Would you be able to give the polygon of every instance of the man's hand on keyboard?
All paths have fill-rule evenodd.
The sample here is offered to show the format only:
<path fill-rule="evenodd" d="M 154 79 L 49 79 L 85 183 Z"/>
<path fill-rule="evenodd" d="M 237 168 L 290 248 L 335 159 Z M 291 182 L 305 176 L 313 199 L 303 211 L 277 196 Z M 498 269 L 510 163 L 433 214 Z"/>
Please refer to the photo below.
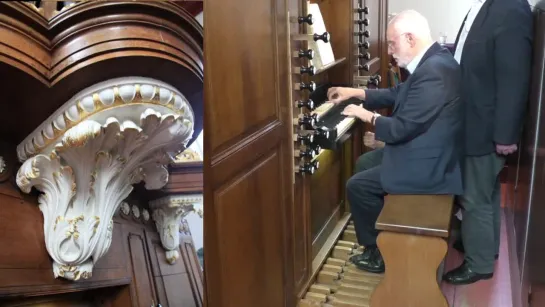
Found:
<path fill-rule="evenodd" d="M 346 107 L 342 112 L 343 115 L 351 117 L 356 117 L 361 119 L 362 121 L 367 122 L 371 122 L 374 113 L 369 111 L 362 107 L 357 105 L 351 104 Z"/>
<path fill-rule="evenodd" d="M 336 104 L 351 98 L 358 98 L 363 100 L 365 97 L 365 93 L 363 90 L 354 88 L 346 87 L 332 87 L 328 89 L 327 95 L 329 102 Z"/>

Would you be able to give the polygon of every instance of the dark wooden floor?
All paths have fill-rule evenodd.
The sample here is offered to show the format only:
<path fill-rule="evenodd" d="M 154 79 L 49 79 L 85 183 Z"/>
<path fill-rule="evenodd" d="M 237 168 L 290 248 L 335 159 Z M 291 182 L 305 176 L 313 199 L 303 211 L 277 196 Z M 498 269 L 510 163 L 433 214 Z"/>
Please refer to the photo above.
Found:
<path fill-rule="evenodd" d="M 512 291 L 510 274 L 508 240 L 505 225 L 505 216 L 502 215 L 500 254 L 496 264 L 495 273 L 493 279 L 478 282 L 470 285 L 460 286 L 454 286 L 444 283 L 441 287 L 451 307 L 512 307 Z M 463 255 L 452 248 L 452 241 L 446 258 L 445 269 L 447 271 L 460 265 L 463 260 Z"/>

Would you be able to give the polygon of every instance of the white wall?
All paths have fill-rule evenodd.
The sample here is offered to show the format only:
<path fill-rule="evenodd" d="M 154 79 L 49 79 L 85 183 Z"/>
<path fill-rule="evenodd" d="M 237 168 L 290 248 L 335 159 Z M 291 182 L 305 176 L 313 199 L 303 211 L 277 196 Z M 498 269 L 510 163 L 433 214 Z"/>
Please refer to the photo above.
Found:
<path fill-rule="evenodd" d="M 409 9 L 413 9 L 424 15 L 428 20 L 431 29 L 432 35 L 435 40 L 438 40 L 441 32 L 447 34 L 447 43 L 454 43 L 460 27 L 465 17 L 469 10 L 473 0 L 389 0 L 389 7 L 388 14 L 394 14 Z M 542 0 L 528 0 L 531 6 Z"/>
<path fill-rule="evenodd" d="M 432 35 L 435 40 L 438 40 L 441 32 L 446 33 L 447 37 L 447 43 L 454 43 L 458 30 L 470 8 L 472 0 L 389 0 L 389 14 L 394 14 L 409 9 L 413 9 L 421 13 L 427 18 L 430 25 Z"/>
<path fill-rule="evenodd" d="M 199 13 L 196 17 L 195 15 L 195 19 L 201 24 L 202 27 L 203 23 L 203 12 Z"/>

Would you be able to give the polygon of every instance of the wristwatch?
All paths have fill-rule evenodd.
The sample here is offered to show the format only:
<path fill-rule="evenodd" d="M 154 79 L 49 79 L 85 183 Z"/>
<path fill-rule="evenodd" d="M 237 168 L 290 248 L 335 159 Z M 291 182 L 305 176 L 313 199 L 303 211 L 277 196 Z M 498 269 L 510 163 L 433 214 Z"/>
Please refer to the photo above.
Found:
<path fill-rule="evenodd" d="M 371 123 L 374 127 L 376 119 L 382 115 L 378 114 L 380 113 L 374 112 L 373 116 L 371 120 Z"/>

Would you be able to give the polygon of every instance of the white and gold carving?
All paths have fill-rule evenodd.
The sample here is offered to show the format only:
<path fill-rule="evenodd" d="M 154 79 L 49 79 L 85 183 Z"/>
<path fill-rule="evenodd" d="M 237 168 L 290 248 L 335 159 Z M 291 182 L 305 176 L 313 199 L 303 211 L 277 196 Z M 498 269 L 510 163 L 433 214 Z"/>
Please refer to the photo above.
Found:
<path fill-rule="evenodd" d="M 166 166 L 176 155 L 182 151 L 193 133 L 193 116 L 192 111 L 180 94 L 171 87 L 153 79 L 137 78 L 124 78 L 101 83 L 79 94 L 66 104 L 35 131 L 18 147 L 19 158 L 23 163 L 17 174 L 16 182 L 23 192 L 29 193 L 33 186 L 42 193 L 38 200 L 44 219 L 44 231 L 46 247 L 53 260 L 54 276 L 73 280 L 88 279 L 92 274 L 93 264 L 107 252 L 111 243 L 113 226 L 112 216 L 132 190 L 134 184 L 144 180 L 146 189 L 159 189 L 167 183 L 168 173 Z M 126 214 L 128 204 L 122 204 L 121 211 Z"/>
<path fill-rule="evenodd" d="M 150 218 L 150 215 L 148 210 L 144 208 L 142 211 L 142 215 L 144 222 L 148 222 Z"/>
<path fill-rule="evenodd" d="M 179 230 L 180 224 L 183 218 L 192 212 L 196 212 L 195 205 L 202 203 L 202 195 L 178 195 L 174 196 L 169 196 L 150 202 L 150 207 L 152 210 L 152 217 L 155 222 L 158 232 L 159 232 L 162 244 L 166 251 L 166 258 L 169 264 L 174 264 L 179 257 L 178 249 L 180 242 Z"/>
<path fill-rule="evenodd" d="M 180 163 L 191 162 L 202 161 L 202 159 L 198 153 L 199 152 L 197 152 L 191 148 L 187 148 L 187 149 L 178 155 L 175 159 L 175 163 Z"/>
<path fill-rule="evenodd" d="M 122 202 L 120 210 L 121 210 L 121 212 L 125 215 L 129 215 L 131 210 L 130 205 L 126 202 Z"/>
<path fill-rule="evenodd" d="M 4 157 L 0 156 L 0 174 L 2 174 L 6 171 L 7 165 L 5 160 Z"/>
<path fill-rule="evenodd" d="M 139 219 L 140 217 L 140 210 L 138 206 L 134 205 L 133 205 L 131 210 L 134 217 L 134 218 Z"/>
<path fill-rule="evenodd" d="M 157 80 L 139 77 L 128 77 L 115 79 L 100 83 L 79 93 L 55 112 L 17 147 L 18 158 L 23 161 L 39 153 L 52 150 L 69 129 L 88 119 L 94 120 L 104 124 L 106 119 L 110 117 L 118 118 L 119 114 L 125 115 L 123 120 L 130 120 L 136 123 L 140 122 L 140 116 L 146 108 L 150 108 L 162 114 L 178 114 L 191 123 L 194 123 L 193 112 L 185 97 L 172 87 Z"/>

